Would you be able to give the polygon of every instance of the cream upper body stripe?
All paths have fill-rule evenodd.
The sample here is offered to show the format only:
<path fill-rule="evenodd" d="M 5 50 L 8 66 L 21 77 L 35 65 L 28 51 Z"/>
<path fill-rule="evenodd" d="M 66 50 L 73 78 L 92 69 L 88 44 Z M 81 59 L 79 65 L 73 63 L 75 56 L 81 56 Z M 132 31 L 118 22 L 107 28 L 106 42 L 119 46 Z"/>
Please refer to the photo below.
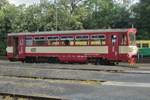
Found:
<path fill-rule="evenodd" d="M 26 47 L 25 50 L 26 53 L 99 53 L 108 54 L 108 46 L 80 46 L 78 47 Z M 136 46 L 119 46 L 119 54 L 125 54 L 134 52 L 132 53 L 136 54 L 137 52 Z M 9 53 L 13 53 L 13 48 L 14 47 L 10 46 L 6 48 L 6 51 Z"/>
<path fill-rule="evenodd" d="M 108 52 L 108 46 L 100 46 L 102 47 L 98 46 L 81 46 L 77 47 L 26 47 L 26 53 L 100 53 L 107 54 Z"/>

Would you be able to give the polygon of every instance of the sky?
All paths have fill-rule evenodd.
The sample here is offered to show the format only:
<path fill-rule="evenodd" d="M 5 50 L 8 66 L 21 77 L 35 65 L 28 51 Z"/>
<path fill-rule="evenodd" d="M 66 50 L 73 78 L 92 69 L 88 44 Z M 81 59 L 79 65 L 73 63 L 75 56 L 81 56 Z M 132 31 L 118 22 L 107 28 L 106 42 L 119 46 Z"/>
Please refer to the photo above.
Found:
<path fill-rule="evenodd" d="M 40 0 L 9 0 L 9 2 L 14 4 L 17 5 L 24 4 L 29 5 L 37 3 L 39 3 Z"/>

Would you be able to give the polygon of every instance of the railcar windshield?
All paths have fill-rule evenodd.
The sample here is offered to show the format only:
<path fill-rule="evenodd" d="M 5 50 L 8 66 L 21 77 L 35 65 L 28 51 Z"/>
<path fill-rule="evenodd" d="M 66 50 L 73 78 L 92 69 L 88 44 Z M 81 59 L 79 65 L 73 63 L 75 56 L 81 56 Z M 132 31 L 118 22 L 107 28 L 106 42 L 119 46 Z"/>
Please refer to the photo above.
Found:
<path fill-rule="evenodd" d="M 130 45 L 136 45 L 136 38 L 135 33 L 131 32 L 129 35 L 130 41 Z"/>

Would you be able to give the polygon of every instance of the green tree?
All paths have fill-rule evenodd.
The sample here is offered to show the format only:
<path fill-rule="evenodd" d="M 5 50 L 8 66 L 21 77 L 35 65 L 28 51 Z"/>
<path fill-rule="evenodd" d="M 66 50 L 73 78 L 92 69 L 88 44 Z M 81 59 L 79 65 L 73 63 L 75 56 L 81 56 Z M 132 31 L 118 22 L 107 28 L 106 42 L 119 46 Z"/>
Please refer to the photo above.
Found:
<path fill-rule="evenodd" d="M 141 0 L 138 4 L 134 5 L 133 10 L 136 15 L 136 27 L 137 27 L 139 31 L 138 36 L 139 39 L 150 39 L 150 1 L 148 0 Z"/>
<path fill-rule="evenodd" d="M 86 0 L 85 3 L 85 5 L 89 5 L 87 7 L 89 13 L 86 19 L 83 23 L 84 23 L 84 27 L 89 29 L 106 28 L 125 28 L 129 27 L 129 17 L 130 13 L 129 13 L 128 9 L 127 9 L 123 6 L 121 6 L 117 4 L 110 0 Z"/>

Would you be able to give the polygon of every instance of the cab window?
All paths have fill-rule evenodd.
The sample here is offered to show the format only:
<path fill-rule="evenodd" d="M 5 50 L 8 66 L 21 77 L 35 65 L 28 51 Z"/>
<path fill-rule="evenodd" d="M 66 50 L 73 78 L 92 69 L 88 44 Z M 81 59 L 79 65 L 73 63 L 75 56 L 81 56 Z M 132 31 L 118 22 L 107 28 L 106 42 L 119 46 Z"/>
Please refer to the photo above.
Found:
<path fill-rule="evenodd" d="M 136 40 L 135 33 L 132 33 L 132 31 L 129 35 L 130 41 L 130 45 L 135 45 L 136 44 Z"/>

